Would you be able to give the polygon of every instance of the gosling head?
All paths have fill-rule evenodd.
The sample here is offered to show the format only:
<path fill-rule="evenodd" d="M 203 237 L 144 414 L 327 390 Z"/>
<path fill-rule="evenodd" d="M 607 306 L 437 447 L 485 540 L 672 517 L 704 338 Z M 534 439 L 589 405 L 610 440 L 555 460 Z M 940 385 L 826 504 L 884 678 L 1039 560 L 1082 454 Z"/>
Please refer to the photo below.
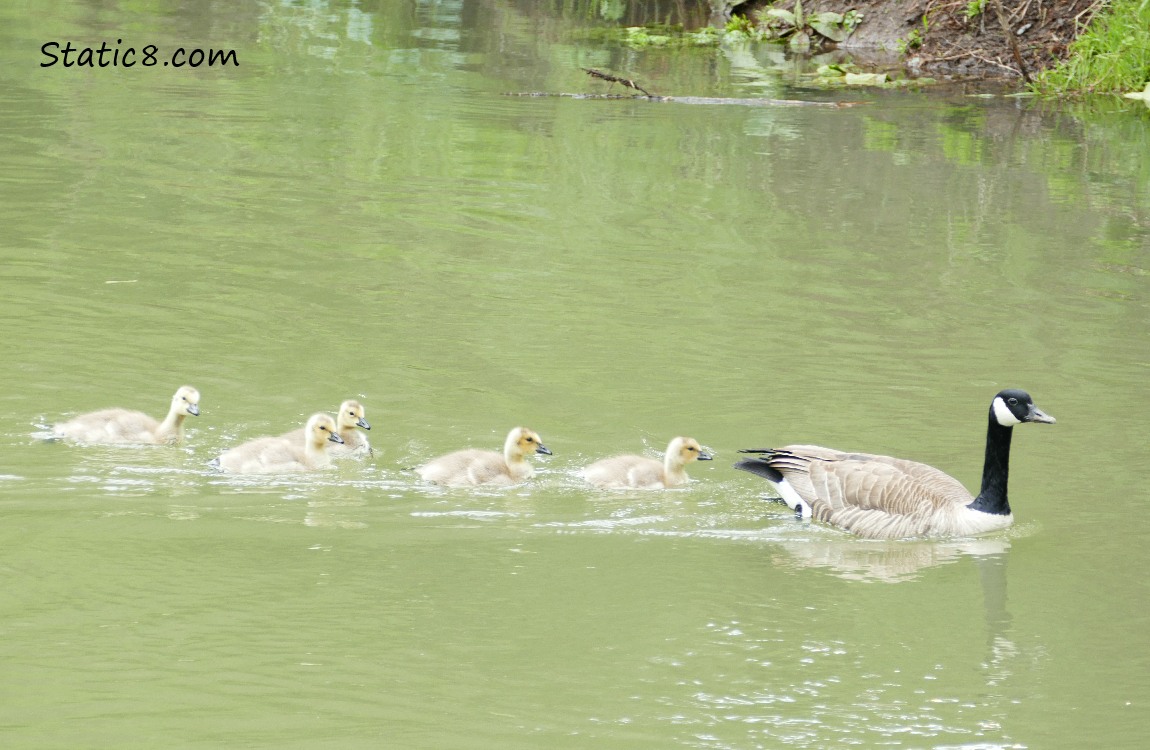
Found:
<path fill-rule="evenodd" d="M 695 439 L 688 437 L 676 437 L 669 444 L 666 456 L 671 459 L 674 464 L 682 466 L 696 460 L 712 460 L 712 456 L 703 450 L 699 443 Z"/>
<path fill-rule="evenodd" d="M 198 405 L 200 398 L 198 390 L 191 386 L 181 386 L 172 398 L 172 410 L 179 415 L 184 415 L 199 416 L 200 412 Z"/>
<path fill-rule="evenodd" d="M 366 430 L 372 429 L 365 417 L 365 409 L 358 401 L 352 400 L 347 400 L 341 404 L 337 419 L 340 429 L 355 427 L 359 427 Z"/>
<path fill-rule="evenodd" d="M 520 459 L 533 453 L 548 455 L 553 454 L 542 442 L 540 436 L 530 429 L 523 427 L 516 427 L 509 434 L 505 443 L 505 456 Z"/>
<path fill-rule="evenodd" d="M 341 444 L 345 442 L 338 433 L 336 421 L 330 416 L 319 412 L 308 419 L 305 431 L 313 445 L 320 446 L 325 446 L 328 441 Z"/>
<path fill-rule="evenodd" d="M 991 407 L 991 418 L 1001 426 L 1008 427 L 1027 422 L 1046 423 L 1056 423 L 1055 418 L 1046 414 L 1036 407 L 1030 395 L 1024 391 L 1016 389 L 1006 389 L 997 394 L 994 398 Z"/>

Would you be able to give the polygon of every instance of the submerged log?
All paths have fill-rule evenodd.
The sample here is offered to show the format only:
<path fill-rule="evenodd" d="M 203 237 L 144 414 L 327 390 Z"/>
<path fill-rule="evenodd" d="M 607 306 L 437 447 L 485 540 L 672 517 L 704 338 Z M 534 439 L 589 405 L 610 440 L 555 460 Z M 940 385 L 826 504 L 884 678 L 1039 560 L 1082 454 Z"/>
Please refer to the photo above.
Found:
<path fill-rule="evenodd" d="M 758 106 L 806 106 L 839 108 L 855 106 L 866 102 L 822 102 L 757 98 L 698 97 L 691 96 L 683 97 L 654 95 L 631 80 L 595 69 L 582 68 L 582 70 L 594 78 L 620 84 L 643 93 L 641 95 L 532 92 L 505 92 L 505 96 L 542 97 L 555 97 L 579 99 L 618 100 L 641 100 L 653 102 L 666 102 L 690 104 Z"/>
<path fill-rule="evenodd" d="M 713 105 L 729 105 L 756 106 L 845 108 L 870 103 L 861 101 L 839 102 L 822 102 L 798 100 L 755 98 L 732 98 L 720 97 L 672 96 L 574 93 L 562 92 L 504 92 L 504 96 L 529 97 L 544 97 L 567 98 L 586 100 L 621 100 Z"/>

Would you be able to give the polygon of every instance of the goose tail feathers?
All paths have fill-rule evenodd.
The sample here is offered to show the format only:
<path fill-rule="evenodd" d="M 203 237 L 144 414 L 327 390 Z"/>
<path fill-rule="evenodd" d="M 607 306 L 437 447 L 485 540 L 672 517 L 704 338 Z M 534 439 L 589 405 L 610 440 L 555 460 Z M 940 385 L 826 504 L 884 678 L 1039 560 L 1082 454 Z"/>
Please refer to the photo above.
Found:
<path fill-rule="evenodd" d="M 756 457 L 742 460 L 732 465 L 734 468 L 754 474 L 773 483 L 777 483 L 783 481 L 783 475 L 779 470 L 772 467 L 769 463 L 769 459 L 761 458 Z"/>

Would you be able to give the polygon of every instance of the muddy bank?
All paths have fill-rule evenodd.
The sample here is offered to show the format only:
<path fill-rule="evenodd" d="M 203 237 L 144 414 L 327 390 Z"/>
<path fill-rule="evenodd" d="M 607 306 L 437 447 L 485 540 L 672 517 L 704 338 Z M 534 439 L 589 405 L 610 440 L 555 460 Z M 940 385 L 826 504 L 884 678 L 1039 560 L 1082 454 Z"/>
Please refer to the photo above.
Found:
<path fill-rule="evenodd" d="M 852 51 L 865 62 L 869 52 L 900 53 L 912 73 L 937 77 L 971 77 L 1022 78 L 1033 75 L 1065 58 L 1069 44 L 1102 4 L 1097 0 L 1001 0 L 1001 6 L 997 0 L 854 0 L 807 0 L 802 7 L 804 14 L 828 11 L 843 13 L 853 9 L 863 14 L 863 21 L 839 48 Z M 734 6 L 730 12 L 755 18 L 755 12 L 766 7 L 793 8 L 793 0 L 773 3 L 758 0 Z"/>

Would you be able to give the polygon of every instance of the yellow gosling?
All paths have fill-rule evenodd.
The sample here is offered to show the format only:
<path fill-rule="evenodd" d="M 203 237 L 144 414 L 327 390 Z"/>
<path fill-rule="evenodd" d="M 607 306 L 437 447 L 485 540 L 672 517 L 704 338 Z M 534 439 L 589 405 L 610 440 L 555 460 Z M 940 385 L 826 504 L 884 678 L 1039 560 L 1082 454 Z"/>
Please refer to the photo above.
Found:
<path fill-rule="evenodd" d="M 662 489 L 680 486 L 690 480 L 684 468 L 689 463 L 696 460 L 711 460 L 712 456 L 703 451 L 699 443 L 691 437 L 675 437 L 668 445 L 663 461 L 636 455 L 622 455 L 597 461 L 584 469 L 583 475 L 587 482 L 599 488 L 612 489 Z"/>
<path fill-rule="evenodd" d="M 343 442 L 342 444 L 333 444 L 328 447 L 329 456 L 336 459 L 349 458 L 358 458 L 372 455 L 372 450 L 368 439 L 360 430 L 370 430 L 371 426 L 365 418 L 365 409 L 357 400 L 346 400 L 341 405 L 336 415 L 337 431 Z M 302 440 L 305 429 L 301 428 L 287 433 L 282 436 L 296 443 Z"/>
<path fill-rule="evenodd" d="M 52 436 L 89 444 L 172 444 L 181 442 L 184 435 L 184 421 L 187 416 L 199 416 L 200 393 L 193 386 L 181 386 L 172 398 L 168 413 L 162 422 L 157 420 L 142 412 L 118 408 L 110 408 L 81 415 L 52 427 Z"/>
<path fill-rule="evenodd" d="M 424 480 L 445 486 L 460 487 L 487 485 L 504 486 L 519 483 L 533 476 L 534 470 L 527 458 L 533 454 L 551 455 L 551 451 L 543 444 L 539 435 L 526 427 L 515 427 L 507 436 L 502 453 L 478 449 L 470 449 L 454 452 L 432 460 L 416 470 Z"/>
<path fill-rule="evenodd" d="M 308 421 L 301 435 L 295 441 L 287 436 L 273 436 L 257 438 L 225 451 L 216 461 L 220 469 L 228 473 L 243 474 L 265 474 L 307 472 L 325 468 L 332 465 L 328 447 L 333 444 L 342 444 L 343 440 L 338 434 L 336 421 L 328 414 L 314 414 Z"/>

